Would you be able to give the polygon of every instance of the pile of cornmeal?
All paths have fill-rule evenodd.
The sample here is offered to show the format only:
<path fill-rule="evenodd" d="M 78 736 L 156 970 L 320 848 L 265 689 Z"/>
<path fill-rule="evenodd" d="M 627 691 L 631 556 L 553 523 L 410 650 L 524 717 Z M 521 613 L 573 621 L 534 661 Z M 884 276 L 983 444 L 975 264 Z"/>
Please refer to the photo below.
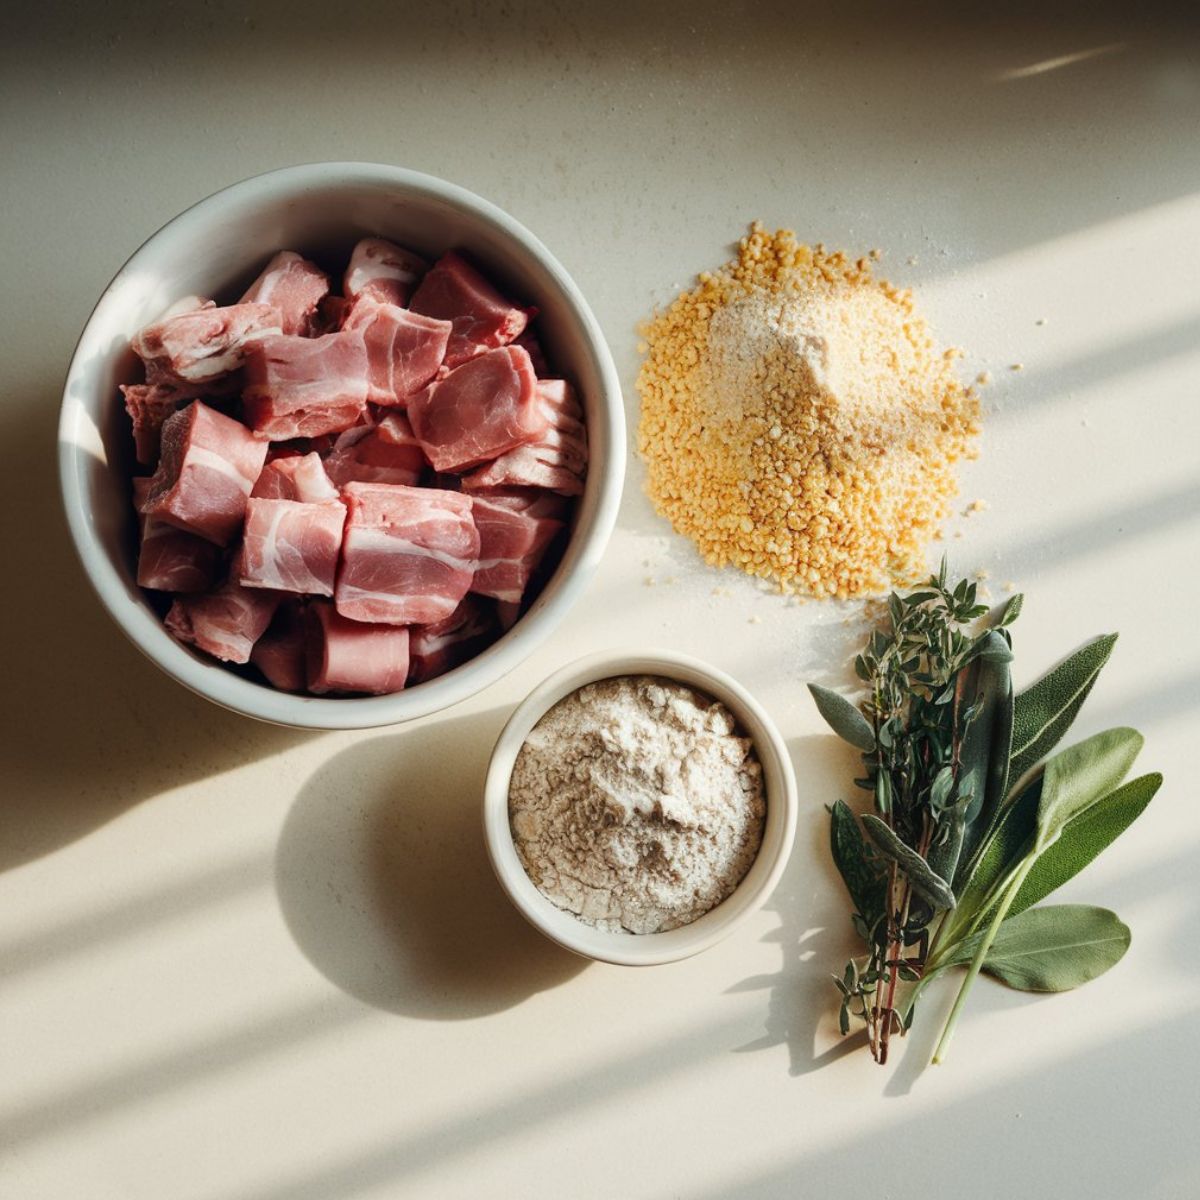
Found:
<path fill-rule="evenodd" d="M 756 223 L 730 263 L 708 274 L 642 328 L 645 358 L 637 381 L 642 403 L 638 446 L 647 466 L 647 492 L 658 510 L 716 566 L 732 564 L 789 592 L 845 597 L 868 594 L 923 573 L 926 549 L 957 495 L 956 461 L 975 454 L 979 409 L 977 396 L 955 377 L 956 349 L 939 350 L 909 293 L 874 277 L 870 262 L 798 243 L 791 231 L 768 232 Z"/>

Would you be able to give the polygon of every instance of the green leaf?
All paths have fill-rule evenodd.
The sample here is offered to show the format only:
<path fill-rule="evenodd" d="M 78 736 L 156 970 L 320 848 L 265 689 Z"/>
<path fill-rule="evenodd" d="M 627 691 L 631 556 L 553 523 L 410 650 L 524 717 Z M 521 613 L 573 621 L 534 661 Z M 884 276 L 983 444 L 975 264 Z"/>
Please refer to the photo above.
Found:
<path fill-rule="evenodd" d="M 1055 747 L 1067 731 L 1088 695 L 1100 671 L 1107 661 L 1117 638 L 1116 633 L 1100 637 L 1086 645 L 1032 686 L 1016 695 L 1014 702 L 1014 722 L 1009 779 L 1015 782 Z"/>
<path fill-rule="evenodd" d="M 1041 797 L 1038 808 L 1036 844 L 1039 853 L 1058 839 L 1065 825 L 1119 786 L 1126 776 L 1144 743 L 1143 735 L 1130 728 L 1118 728 L 1099 733 L 1058 753 L 1045 764 Z"/>
<path fill-rule="evenodd" d="M 997 621 L 997 627 L 1005 627 L 1011 625 L 1020 615 L 1023 606 L 1024 596 L 1018 592 L 1007 601 Z"/>
<path fill-rule="evenodd" d="M 1131 942 L 1130 930 L 1108 909 L 1082 905 L 1055 905 L 1031 909 L 1002 923 L 983 962 L 982 970 L 1017 990 L 1037 992 L 1059 992 L 1073 989 L 1101 975 L 1121 959 Z M 945 965 L 965 965 L 973 956 L 980 940 L 978 935 L 965 941 Z"/>
<path fill-rule="evenodd" d="M 977 658 L 981 658 L 987 661 L 1006 663 L 1011 662 L 1014 656 L 1011 648 L 1004 635 L 993 628 L 984 632 L 975 642 L 965 659 L 964 664 Z"/>
<path fill-rule="evenodd" d="M 954 886 L 960 891 L 983 845 L 991 833 L 999 817 L 1008 785 L 1008 766 L 1012 739 L 1013 697 L 1009 662 L 998 658 L 984 661 L 977 668 L 982 707 L 980 716 L 967 731 L 960 755 L 963 767 L 963 788 L 970 788 L 975 799 L 966 815 L 966 823 L 958 868 L 953 877 Z"/>
<path fill-rule="evenodd" d="M 857 820 L 844 801 L 839 800 L 834 804 L 831 814 L 831 849 L 833 860 L 844 881 L 852 902 L 868 929 L 883 915 L 885 883 L 881 875 L 868 860 L 868 851 Z M 866 941 L 868 934 L 862 935 Z"/>
<path fill-rule="evenodd" d="M 855 705 L 834 691 L 816 684 L 808 684 L 809 689 L 822 716 L 837 735 L 864 753 L 868 753 L 875 749 L 875 738 L 871 725 Z"/>
<path fill-rule="evenodd" d="M 1042 792 L 1042 779 L 1040 775 L 1033 779 L 1021 793 L 1004 807 L 960 885 L 957 893 L 959 901 L 956 918 L 967 929 L 992 908 L 1004 883 L 1032 850 L 1036 832 L 1037 813 Z"/>
<path fill-rule="evenodd" d="M 1152 773 L 1131 781 L 1105 796 L 1065 825 L 1057 841 L 1039 856 L 1018 892 L 1010 910 L 1010 918 L 1032 907 L 1076 875 L 1102 852 L 1143 812 L 1162 784 L 1162 774 Z"/>
<path fill-rule="evenodd" d="M 894 861 L 907 878 L 913 890 L 936 909 L 954 909 L 955 897 L 948 883 L 931 869 L 925 859 L 900 839 L 898 835 L 884 822 L 872 814 L 865 814 L 862 818 L 863 825 L 868 835 L 882 854 Z"/>

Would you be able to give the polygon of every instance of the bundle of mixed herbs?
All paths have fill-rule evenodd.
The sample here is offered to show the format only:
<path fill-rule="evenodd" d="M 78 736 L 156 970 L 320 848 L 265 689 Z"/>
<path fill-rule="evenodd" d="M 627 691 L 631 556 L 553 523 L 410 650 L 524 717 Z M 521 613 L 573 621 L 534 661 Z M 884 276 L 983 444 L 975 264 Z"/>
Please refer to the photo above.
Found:
<path fill-rule="evenodd" d="M 1114 647 L 1115 633 L 1088 643 L 1029 689 L 1013 694 L 1011 626 L 1021 611 L 1022 596 L 1012 596 L 989 627 L 970 632 L 989 611 L 966 579 L 950 588 L 945 561 L 924 589 L 888 597 L 888 624 L 872 634 L 854 669 L 870 692 L 858 706 L 827 688 L 809 685 L 821 714 L 837 734 L 862 752 L 866 773 L 854 783 L 873 794 L 875 812 L 858 815 L 841 799 L 831 809 L 831 852 L 854 905 L 853 924 L 867 951 L 849 962 L 839 978 L 841 1031 L 848 1034 L 853 1017 L 865 1022 L 874 1058 L 885 1063 L 891 1037 L 911 1028 L 919 995 L 930 981 L 955 966 L 968 969 L 932 1060 L 943 1060 L 968 993 L 980 970 L 1021 991 L 1065 991 L 1096 978 L 1120 959 L 1130 943 L 1130 931 L 1110 910 L 1082 905 L 1035 905 L 1085 867 L 1141 814 L 1162 783 L 1157 773 L 1123 783 L 1144 740 L 1128 727 L 1102 732 L 1047 758 L 1069 729 Z"/>

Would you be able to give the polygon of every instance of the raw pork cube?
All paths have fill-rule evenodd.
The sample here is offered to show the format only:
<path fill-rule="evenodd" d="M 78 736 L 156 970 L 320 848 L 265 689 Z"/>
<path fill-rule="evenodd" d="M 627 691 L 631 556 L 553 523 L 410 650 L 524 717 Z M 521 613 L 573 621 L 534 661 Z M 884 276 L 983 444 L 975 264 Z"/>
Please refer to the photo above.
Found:
<path fill-rule="evenodd" d="M 419 315 L 393 305 L 364 300 L 355 303 L 342 328 L 363 330 L 368 356 L 368 401 L 387 406 L 402 404 L 433 379 L 442 363 L 451 329 L 451 323 Z"/>
<path fill-rule="evenodd" d="M 410 658 L 409 685 L 420 683 L 444 673 L 479 654 L 499 633 L 495 615 L 488 603 L 469 594 L 448 618 L 432 624 L 413 626 L 410 630 Z"/>
<path fill-rule="evenodd" d="M 551 542 L 564 526 L 568 503 L 552 493 L 534 489 L 498 489 L 493 491 L 472 493 L 473 513 L 480 540 L 479 561 L 470 590 L 506 602 L 519 603 L 532 576 Z"/>
<path fill-rule="evenodd" d="M 221 545 L 228 545 L 240 532 L 248 497 L 264 463 L 267 447 L 240 423 L 217 412 L 198 400 L 172 416 L 163 424 L 161 458 L 139 511 Z"/>
<path fill-rule="evenodd" d="M 168 316 L 146 327 L 133 339 L 133 348 L 147 365 L 147 382 L 205 383 L 225 376 L 243 366 L 248 348 L 261 339 L 280 333 L 279 313 L 267 304 L 240 304 L 227 307 L 208 306 Z"/>
<path fill-rule="evenodd" d="M 428 268 L 428 264 L 415 254 L 383 238 L 371 237 L 360 240 L 353 250 L 343 281 L 345 296 L 353 301 L 363 298 L 382 303 L 405 306 L 416 284 Z"/>
<path fill-rule="evenodd" d="M 250 662 L 260 670 L 272 686 L 284 691 L 303 692 L 306 686 L 306 631 L 302 601 L 286 598 L 280 605 L 268 630 L 255 644 L 250 656 Z"/>
<path fill-rule="evenodd" d="M 243 587 L 232 577 L 220 589 L 200 595 L 180 597 L 175 600 L 165 619 L 166 628 L 180 641 L 191 644 L 221 660 L 242 664 L 249 660 L 253 646 L 266 630 L 281 599 L 279 593 Z"/>
<path fill-rule="evenodd" d="M 402 412 L 392 412 L 376 427 L 363 426 L 349 430 L 340 435 L 324 465 L 330 479 L 340 487 L 353 481 L 416 485 L 426 465 L 425 455 L 415 437 L 408 421 Z"/>
<path fill-rule="evenodd" d="M 472 584 L 479 547 L 479 536 L 471 515 L 471 499 L 459 493 L 438 489 L 351 482 L 342 491 L 350 509 L 343 539 L 342 562 L 335 594 L 337 611 L 351 620 L 402 625 L 431 623 L 450 616 Z"/>
<path fill-rule="evenodd" d="M 332 596 L 345 518 L 345 506 L 337 501 L 310 503 L 281 499 L 252 498 L 247 502 L 243 542 L 238 559 L 238 577 L 243 586 L 274 589 L 304 594 Z"/>
<path fill-rule="evenodd" d="M 446 366 L 454 367 L 487 350 L 507 345 L 522 333 L 528 322 L 530 314 L 507 300 L 472 266 L 454 251 L 441 258 L 426 275 L 411 300 L 410 307 L 413 312 L 454 322 L 446 354 Z"/>
<path fill-rule="evenodd" d="M 463 487 L 467 490 L 508 486 L 527 486 L 548 488 L 566 495 L 579 495 L 582 491 L 587 462 L 586 429 L 582 421 L 582 412 L 570 386 L 563 380 L 539 380 L 537 384 L 538 404 L 549 423 L 546 433 L 536 441 L 518 447 L 479 468 L 463 479 Z"/>
<path fill-rule="evenodd" d="M 143 384 L 120 385 L 127 413 L 132 420 L 137 462 L 149 466 L 156 462 L 159 455 L 161 428 L 166 419 L 188 400 L 194 398 L 196 389 L 168 383 Z"/>
<path fill-rule="evenodd" d="M 262 339 L 251 348 L 246 367 L 247 387 L 242 397 L 250 427 L 264 440 L 282 440 L 338 432 L 357 424 L 366 414 L 368 364 L 364 337 L 362 331 L 341 331 L 314 338 L 279 336 Z"/>
<path fill-rule="evenodd" d="M 486 353 L 457 368 L 410 399 L 408 413 L 415 435 L 436 471 L 458 471 L 494 458 L 522 444 L 539 440 L 546 434 L 550 422 L 538 402 L 535 377 L 528 354 L 519 348 L 507 347 Z"/>
<path fill-rule="evenodd" d="M 251 497 L 317 503 L 340 500 L 340 494 L 328 475 L 319 454 L 312 452 L 302 455 L 297 452 L 287 452 L 269 456 L 251 492 Z"/>
<path fill-rule="evenodd" d="M 328 601 L 314 601 L 307 609 L 307 679 L 309 691 L 319 694 L 329 692 L 364 692 L 374 694 L 387 694 L 402 690 L 407 679 L 409 664 L 409 630 L 401 625 L 365 624 L 345 618 Z"/>
<path fill-rule="evenodd" d="M 212 588 L 220 577 L 223 557 L 221 548 L 213 543 L 152 517 L 140 516 L 140 546 L 138 560 L 137 581 L 140 587 L 177 593 L 203 592 Z M 134 477 L 133 482 L 134 507 L 138 509 L 149 493 L 151 480 L 147 477 Z"/>
<path fill-rule="evenodd" d="M 282 333 L 290 335 L 309 335 L 313 333 L 318 306 L 330 289 L 330 279 L 321 269 L 295 252 L 284 250 L 275 255 L 240 300 L 240 304 L 266 304 L 278 311 Z"/>

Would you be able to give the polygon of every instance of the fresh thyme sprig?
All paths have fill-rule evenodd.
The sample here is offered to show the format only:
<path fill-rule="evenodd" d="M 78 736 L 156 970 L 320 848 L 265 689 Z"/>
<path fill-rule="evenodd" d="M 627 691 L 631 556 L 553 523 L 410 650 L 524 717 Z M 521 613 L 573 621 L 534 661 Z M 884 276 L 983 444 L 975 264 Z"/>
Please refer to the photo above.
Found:
<path fill-rule="evenodd" d="M 1128 931 L 1108 912 L 1074 906 L 1042 908 L 1027 920 L 1018 915 L 1084 866 L 1142 811 L 1162 780 L 1150 775 L 1118 788 L 1132 761 L 1130 731 L 1112 731 L 1116 747 L 1082 744 L 1051 759 L 1044 771 L 1034 764 L 1066 733 L 1116 638 L 1094 641 L 1027 692 L 1013 695 L 1010 626 L 1021 611 L 1022 596 L 1012 597 L 989 626 L 974 628 L 988 610 L 966 579 L 950 587 L 945 562 L 921 590 L 889 597 L 887 625 L 873 632 L 854 666 L 868 693 L 858 706 L 826 688 L 809 685 L 819 709 L 834 730 L 862 752 L 865 772 L 855 783 L 872 794 L 875 812 L 857 817 L 842 800 L 831 808 L 831 848 L 854 905 L 852 922 L 867 951 L 835 978 L 841 998 L 839 1025 L 844 1034 L 855 1018 L 864 1021 L 874 1058 L 886 1063 L 891 1036 L 910 1028 L 921 991 L 931 978 L 953 966 L 969 965 L 967 978 L 938 1051 L 942 1054 L 971 983 L 982 969 L 1019 988 L 1025 976 L 1006 967 L 1018 947 L 1021 963 L 1039 962 L 1038 989 L 1073 987 L 1112 965 L 1128 945 Z M 1090 948 L 1086 968 L 1080 963 L 1076 942 L 1081 938 Z"/>

